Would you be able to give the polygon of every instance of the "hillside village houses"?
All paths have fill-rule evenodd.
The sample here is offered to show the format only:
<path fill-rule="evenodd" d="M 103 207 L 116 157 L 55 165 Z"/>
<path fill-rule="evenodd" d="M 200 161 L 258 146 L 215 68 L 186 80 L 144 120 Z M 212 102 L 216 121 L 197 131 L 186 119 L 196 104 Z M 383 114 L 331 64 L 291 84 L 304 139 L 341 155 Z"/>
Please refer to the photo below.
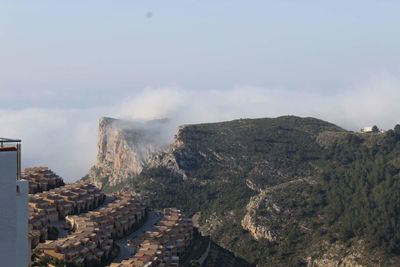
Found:
<path fill-rule="evenodd" d="M 75 184 L 70 184 L 41 193 L 35 194 L 29 196 L 29 237 L 31 241 L 31 246 L 33 247 L 37 246 L 39 242 L 44 242 L 48 236 L 48 228 L 50 223 L 55 222 L 64 217 L 71 214 L 77 214 L 88 211 L 97 207 L 103 203 L 106 195 L 99 189 L 92 184 L 74 183 Z"/>
<path fill-rule="evenodd" d="M 179 266 L 179 258 L 184 252 L 187 247 L 191 245 L 193 238 L 193 228 L 192 219 L 184 218 L 180 210 L 173 208 L 164 209 L 164 216 L 152 231 L 148 231 L 140 238 L 141 242 L 138 251 L 131 259 L 124 260 L 120 263 L 114 263 L 109 266 L 112 267 L 139 267 L 143 266 L 150 267 L 157 266 L 161 267 L 166 266 Z"/>
<path fill-rule="evenodd" d="M 33 167 L 23 170 L 20 174 L 26 181 L 26 188 L 21 190 L 26 190 L 26 221 L 30 227 L 26 227 L 26 261 L 30 260 L 29 253 L 34 253 L 33 258 L 36 265 L 51 267 L 61 263 L 88 267 L 97 266 L 117 256 L 115 241 L 127 236 L 140 228 L 146 220 L 148 215 L 145 198 L 138 198 L 127 192 L 123 193 L 116 193 L 108 196 L 93 184 L 82 182 L 64 184 L 62 178 L 46 167 Z M 179 258 L 192 243 L 193 237 L 193 227 L 192 220 L 184 217 L 180 210 L 174 208 L 164 209 L 162 219 L 154 226 L 152 231 L 148 231 L 139 237 L 136 253 L 131 258 L 118 263 L 111 264 L 111 266 L 179 266 Z M 65 223 L 62 236 L 58 238 L 58 233 Z M 16 187 L 13 180 L 12 186 Z"/>
<path fill-rule="evenodd" d="M 21 176 L 22 179 L 29 181 L 29 194 L 33 194 L 45 191 L 59 187 L 64 185 L 63 179 L 47 167 L 32 167 L 30 168 L 26 168 L 22 171 Z"/>
<path fill-rule="evenodd" d="M 40 257 L 46 259 L 51 262 L 62 261 L 78 265 L 82 264 L 85 266 L 93 266 L 110 258 L 114 249 L 113 241 L 126 235 L 138 228 L 147 215 L 147 209 L 141 201 L 137 200 L 128 192 L 123 194 L 116 194 L 114 201 L 96 211 L 91 211 L 81 216 L 67 216 L 66 220 L 72 232 L 70 236 L 53 241 L 46 241 L 46 243 L 38 245 L 37 250 L 40 251 Z"/>

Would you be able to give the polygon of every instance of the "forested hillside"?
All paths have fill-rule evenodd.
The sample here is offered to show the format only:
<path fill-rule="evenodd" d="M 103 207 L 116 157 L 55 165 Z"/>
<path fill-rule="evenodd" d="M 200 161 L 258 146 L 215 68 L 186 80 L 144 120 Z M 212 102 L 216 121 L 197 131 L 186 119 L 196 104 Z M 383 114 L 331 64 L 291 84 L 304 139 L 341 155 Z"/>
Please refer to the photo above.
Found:
<path fill-rule="evenodd" d="M 341 140 L 334 143 L 326 150 L 325 157 L 323 162 L 324 166 L 322 175 L 323 193 L 324 198 L 323 207 L 326 215 L 325 222 L 330 235 L 341 240 L 347 241 L 354 237 L 364 237 L 372 247 L 378 247 L 383 249 L 388 253 L 400 253 L 400 247 L 400 166 L 400 126 L 396 126 L 395 131 L 391 130 L 383 134 L 346 134 Z"/>

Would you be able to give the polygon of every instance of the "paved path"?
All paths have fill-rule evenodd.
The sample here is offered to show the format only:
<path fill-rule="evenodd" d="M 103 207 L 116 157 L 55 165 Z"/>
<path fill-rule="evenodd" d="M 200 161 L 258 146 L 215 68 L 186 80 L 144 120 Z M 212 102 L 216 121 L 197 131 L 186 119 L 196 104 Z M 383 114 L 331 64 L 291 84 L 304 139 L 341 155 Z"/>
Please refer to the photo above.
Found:
<path fill-rule="evenodd" d="M 120 252 L 118 256 L 113 260 L 113 263 L 117 263 L 132 256 L 135 252 L 134 248 L 127 245 L 127 240 L 133 240 L 135 244 L 136 243 L 138 242 L 140 236 L 147 231 L 151 230 L 156 223 L 160 220 L 160 214 L 156 212 L 153 211 L 149 212 L 148 217 L 146 221 L 139 229 L 135 231 L 131 234 L 119 240 L 115 241 L 116 243 L 120 248 Z"/>
<path fill-rule="evenodd" d="M 66 222 L 65 219 L 63 219 L 56 222 L 51 223 L 50 225 L 57 228 L 59 232 L 58 238 L 64 238 L 68 236 L 69 234 L 69 230 L 64 228 Z"/>
<path fill-rule="evenodd" d="M 146 221 L 140 228 L 129 235 L 119 240 L 114 242 L 120 247 L 120 251 L 119 256 L 115 258 L 113 262 L 119 262 L 130 257 L 131 255 L 135 253 L 135 249 L 127 245 L 127 240 L 133 240 L 136 244 L 138 241 L 140 236 L 147 231 L 151 230 L 155 224 L 159 221 L 161 217 L 160 212 L 153 211 L 149 212 L 148 217 Z M 56 227 L 59 231 L 59 238 L 65 237 L 69 235 L 69 231 L 64 228 L 65 223 L 65 219 L 54 222 L 50 225 Z M 99 206 L 96 210 L 107 205 L 115 200 L 115 197 L 107 196 L 103 204 Z"/>
<path fill-rule="evenodd" d="M 69 234 L 69 230 L 64 228 L 66 222 L 65 219 L 64 219 L 54 222 L 50 223 L 50 225 L 57 228 L 59 232 L 58 238 L 63 238 L 68 236 Z M 95 211 L 107 205 L 115 200 L 115 197 L 113 196 L 106 196 L 105 200 L 104 201 L 100 206 L 93 210 Z M 74 215 L 80 216 L 86 213 L 85 211 L 85 213 L 76 214 Z"/>

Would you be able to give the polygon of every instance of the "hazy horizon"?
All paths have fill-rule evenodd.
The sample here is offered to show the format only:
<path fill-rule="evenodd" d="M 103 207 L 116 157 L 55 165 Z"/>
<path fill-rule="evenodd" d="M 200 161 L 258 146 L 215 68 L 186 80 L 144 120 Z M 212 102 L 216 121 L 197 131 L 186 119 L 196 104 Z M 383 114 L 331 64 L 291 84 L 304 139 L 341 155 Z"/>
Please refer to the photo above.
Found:
<path fill-rule="evenodd" d="M 375 124 L 385 129 L 391 128 L 400 121 L 397 117 L 400 112 L 400 36 L 398 32 L 400 21 L 398 14 L 400 3 L 395 1 L 293 1 L 227 1 L 190 0 L 186 1 L 120 1 L 116 3 L 97 1 L 72 1 L 62 3 L 45 0 L 38 2 L 1 1 L 0 10 L 0 96 L 3 101 L 0 107 L 0 122 L 3 126 L 0 136 L 22 138 L 24 166 L 47 165 L 70 182 L 82 177 L 95 162 L 98 120 L 100 116 L 135 119 L 171 118 L 176 124 L 258 117 L 274 117 L 284 115 L 310 116 L 329 121 L 351 130 L 356 130 L 363 126 Z"/>

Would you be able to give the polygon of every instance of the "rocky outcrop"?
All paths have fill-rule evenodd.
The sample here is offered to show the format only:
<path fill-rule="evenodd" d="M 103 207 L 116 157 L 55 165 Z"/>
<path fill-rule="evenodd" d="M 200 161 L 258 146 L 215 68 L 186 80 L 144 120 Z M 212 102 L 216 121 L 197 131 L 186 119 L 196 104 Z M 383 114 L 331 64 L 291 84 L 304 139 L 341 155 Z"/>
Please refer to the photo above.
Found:
<path fill-rule="evenodd" d="M 367 243 L 361 239 L 352 243 L 352 247 L 339 242 L 331 243 L 324 240 L 319 246 L 311 245 L 313 251 L 307 259 L 307 267 L 364 267 L 369 266 L 373 267 L 384 266 L 398 266 L 399 257 L 394 257 L 390 259 L 385 258 L 378 250 L 373 251 L 366 249 Z"/>
<path fill-rule="evenodd" d="M 174 142 L 168 145 L 165 145 L 163 150 L 158 153 L 154 153 L 147 161 L 147 168 L 154 168 L 163 167 L 169 170 L 173 173 L 180 175 L 183 179 L 187 179 L 187 175 L 183 167 L 189 164 L 186 160 L 179 160 L 180 156 L 179 151 L 183 150 L 185 146 L 180 137 L 180 135 L 185 126 L 179 127 L 176 136 L 175 134 Z"/>
<path fill-rule="evenodd" d="M 363 247 L 358 246 L 356 250 L 354 245 L 351 249 L 347 249 L 343 244 L 337 244 L 327 245 L 328 247 L 324 254 L 318 258 L 314 259 L 308 258 L 307 266 L 310 267 L 362 267 L 367 266 L 361 263 L 361 259 L 364 255 L 363 254 Z"/>
<path fill-rule="evenodd" d="M 260 191 L 258 195 L 253 196 L 250 200 L 246 208 L 246 213 L 241 223 L 243 228 L 249 231 L 255 240 L 267 240 L 270 242 L 274 242 L 278 240 L 281 232 L 295 225 L 300 226 L 299 231 L 305 230 L 308 228 L 299 219 L 295 217 L 295 211 L 283 201 L 287 200 L 281 196 L 284 195 L 291 195 L 291 197 L 306 198 L 307 196 L 306 188 L 314 185 L 313 179 L 305 178 L 301 178 L 295 180 L 280 184 Z"/>
<path fill-rule="evenodd" d="M 122 183 L 132 177 L 139 175 L 142 171 L 144 166 L 150 162 L 155 156 L 165 150 L 167 146 L 163 135 L 163 127 L 168 123 L 164 120 L 152 121 L 143 123 L 141 122 L 134 122 L 112 119 L 113 118 L 102 117 L 99 122 L 98 145 L 98 153 L 96 165 L 90 171 L 89 176 L 97 186 L 101 187 L 105 184 L 112 186 Z"/>
<path fill-rule="evenodd" d="M 272 230 L 268 226 L 260 224 L 260 222 L 253 216 L 249 213 L 247 213 L 243 219 L 242 221 L 242 225 L 244 229 L 248 230 L 253 237 L 258 241 L 263 239 L 267 240 L 271 242 L 276 241 L 277 237 L 277 233 Z"/>

